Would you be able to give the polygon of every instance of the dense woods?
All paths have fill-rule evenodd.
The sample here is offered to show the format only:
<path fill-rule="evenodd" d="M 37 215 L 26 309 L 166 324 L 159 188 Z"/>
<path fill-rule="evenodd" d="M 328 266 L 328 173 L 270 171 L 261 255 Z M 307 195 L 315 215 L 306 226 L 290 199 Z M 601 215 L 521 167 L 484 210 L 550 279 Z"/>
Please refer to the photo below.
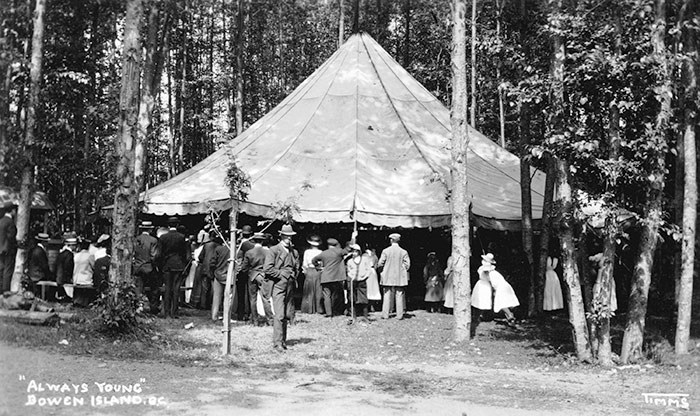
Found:
<path fill-rule="evenodd" d="M 134 199 L 138 191 L 153 186 L 193 166 L 272 109 L 336 50 L 339 42 L 357 30 L 367 32 L 435 96 L 452 109 L 452 133 L 465 145 L 466 121 L 522 158 L 521 178 L 526 182 L 530 164 L 548 173 L 546 219 L 534 225 L 525 203 L 522 237 L 530 317 L 541 314 L 544 263 L 549 252 L 561 257 L 576 351 L 581 360 L 610 364 L 610 297 L 614 280 L 628 319 L 621 354 L 622 362 L 635 361 L 642 353 L 645 318 L 649 308 L 672 316 L 678 311 L 677 353 L 687 352 L 693 277 L 697 278 L 697 182 L 698 34 L 700 24 L 698 0 L 550 0 L 546 1 L 312 0 L 149 0 L 125 2 L 98 0 L 5 1 L 0 14 L 0 183 L 21 190 L 28 201 L 30 189 L 44 190 L 59 208 L 50 217 L 49 232 L 90 230 L 102 206 Z M 452 249 L 456 268 L 468 269 L 468 215 L 454 230 L 467 244 Z M 584 254 L 603 253 L 604 272 L 597 282 L 589 277 Z M 452 143 L 454 179 L 459 177 L 460 150 Z M 26 206 L 19 229 L 22 238 L 31 232 Z M 466 215 L 469 203 L 452 200 L 454 208 Z M 468 322 L 469 306 L 458 302 L 459 315 Z M 122 77 L 129 77 L 136 90 L 125 91 Z M 451 197 L 464 198 L 468 190 L 454 190 Z M 456 331 L 458 339 L 470 330 L 467 324 Z M 120 159 L 134 169 L 130 173 L 120 169 Z M 456 287 L 468 297 L 469 285 Z M 124 148 L 126 134 L 134 141 Z M 458 17 L 464 27 L 452 27 Z M 125 223 L 133 229 L 135 217 Z"/>

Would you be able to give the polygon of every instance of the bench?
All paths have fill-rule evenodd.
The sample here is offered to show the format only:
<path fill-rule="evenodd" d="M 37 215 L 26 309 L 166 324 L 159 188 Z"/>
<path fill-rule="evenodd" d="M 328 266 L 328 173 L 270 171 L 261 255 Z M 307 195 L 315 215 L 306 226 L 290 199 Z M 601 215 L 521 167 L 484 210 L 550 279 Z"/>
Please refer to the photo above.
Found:
<path fill-rule="evenodd" d="M 49 287 L 56 287 L 60 286 L 56 282 L 52 281 L 40 281 L 36 283 L 39 286 L 41 286 L 41 299 L 43 300 L 47 300 L 46 297 L 46 288 Z"/>

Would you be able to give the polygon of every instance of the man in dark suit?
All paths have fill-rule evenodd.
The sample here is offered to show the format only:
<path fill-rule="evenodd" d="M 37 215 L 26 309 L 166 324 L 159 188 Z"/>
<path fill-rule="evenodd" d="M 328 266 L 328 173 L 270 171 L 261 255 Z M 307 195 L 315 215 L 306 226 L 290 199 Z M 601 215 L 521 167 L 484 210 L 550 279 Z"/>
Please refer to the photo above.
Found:
<path fill-rule="evenodd" d="M 163 278 L 165 285 L 163 317 L 169 317 L 177 319 L 179 296 L 179 292 L 183 277 L 182 273 L 186 266 L 188 253 L 188 249 L 184 234 L 177 231 L 178 219 L 172 216 L 169 220 L 170 227 L 168 232 L 159 238 L 159 257 Z"/>
<path fill-rule="evenodd" d="M 255 246 L 245 253 L 241 268 L 241 275 L 248 279 L 248 291 L 250 303 L 251 317 L 252 323 L 256 325 L 263 323 L 272 324 L 273 315 L 270 302 L 270 291 L 271 287 L 265 279 L 264 266 L 266 255 L 269 250 L 267 244 L 266 235 L 262 233 L 255 233 L 251 239 Z M 263 305 L 266 320 L 264 320 L 258 315 L 257 304 L 257 295 L 259 291 L 263 300 Z"/>
<path fill-rule="evenodd" d="M 74 253 L 77 247 L 77 238 L 69 234 L 64 236 L 64 245 L 57 256 L 56 261 L 56 282 L 59 286 L 56 295 L 57 299 L 62 300 L 65 295 L 62 285 L 72 283 L 73 272 L 74 270 Z"/>
<path fill-rule="evenodd" d="M 287 334 L 287 323 L 290 318 L 289 313 L 289 304 L 292 300 L 290 288 L 294 287 L 295 280 L 300 270 L 300 261 L 298 252 L 293 248 L 291 238 L 295 233 L 290 225 L 284 225 L 280 231 L 280 243 L 270 248 L 266 255 L 264 266 L 265 278 L 272 282 L 272 299 L 274 307 L 273 330 L 273 348 L 277 351 L 287 350 L 286 340 Z"/>
<path fill-rule="evenodd" d="M 211 308 L 213 284 L 212 280 L 214 277 L 212 273 L 211 264 L 212 260 L 216 253 L 216 249 L 220 244 L 218 235 L 214 229 L 209 234 L 209 239 L 204 244 L 198 258 L 199 263 L 198 268 L 201 274 L 201 285 L 199 289 L 194 291 L 193 296 L 193 302 L 198 308 L 206 310 Z"/>
<path fill-rule="evenodd" d="M 37 282 L 53 280 L 51 274 L 49 267 L 46 245 L 49 239 L 49 235 L 44 233 L 39 233 L 35 238 L 35 242 L 36 242 L 30 250 L 27 260 L 27 269 L 26 273 L 29 278 L 28 282 L 31 290 L 38 296 L 40 291 Z"/>
<path fill-rule="evenodd" d="M 158 239 L 152 235 L 153 225 L 151 221 L 142 221 L 139 227 L 141 232 L 136 238 L 134 249 L 134 262 L 133 264 L 136 281 L 137 290 L 139 294 L 144 293 L 144 287 L 150 288 L 146 294 L 148 300 L 151 314 L 158 314 L 160 307 L 160 288 L 161 284 L 156 270 L 155 263 L 158 253 Z"/>
<path fill-rule="evenodd" d="M 17 209 L 17 205 L 11 201 L 5 201 L 0 207 L 0 274 L 1 294 L 11 290 L 11 285 L 15 262 L 15 258 L 17 250 L 17 243 L 16 238 L 17 230 L 15 224 L 15 220 Z"/>
<path fill-rule="evenodd" d="M 326 318 L 334 316 L 334 306 L 342 295 L 343 291 L 342 284 L 347 278 L 344 260 L 346 255 L 351 251 L 347 248 L 341 249 L 338 241 L 334 238 L 327 239 L 328 248 L 312 259 L 312 263 L 318 268 L 321 268 L 321 284 L 323 292 L 323 297 Z M 355 242 L 353 237 L 352 243 Z"/>
<path fill-rule="evenodd" d="M 238 320 L 245 320 L 250 317 L 252 312 L 249 299 L 249 285 L 248 276 L 243 274 L 236 279 L 238 303 L 233 305 L 234 310 L 237 311 Z M 237 254 L 237 263 L 240 267 L 244 259 L 245 254 L 256 245 L 250 240 L 253 235 L 253 228 L 249 225 L 244 225 L 241 229 L 241 239 Z"/>

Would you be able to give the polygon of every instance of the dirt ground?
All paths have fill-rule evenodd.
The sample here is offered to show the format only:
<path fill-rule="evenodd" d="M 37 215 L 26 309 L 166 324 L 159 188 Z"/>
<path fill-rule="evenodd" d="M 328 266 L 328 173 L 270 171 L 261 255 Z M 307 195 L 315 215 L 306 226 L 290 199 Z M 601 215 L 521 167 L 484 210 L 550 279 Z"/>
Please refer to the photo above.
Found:
<path fill-rule="evenodd" d="M 180 320 L 157 320 L 150 340 L 125 343 L 97 337 L 80 329 L 85 323 L 67 323 L 58 328 L 32 328 L 32 337 L 16 324 L 1 323 L 0 360 L 0 414 L 15 415 L 27 414 L 226 415 L 329 415 L 350 414 L 399 415 L 627 415 L 700 414 L 700 344 L 686 360 L 661 365 L 652 363 L 608 369 L 576 363 L 571 354 L 565 316 L 511 328 L 494 321 L 479 324 L 476 339 L 459 345 L 450 342 L 453 316 L 413 310 L 406 320 L 382 320 L 375 316 L 370 324 L 347 325 L 347 318 L 297 314 L 297 323 L 289 329 L 289 351 L 278 354 L 271 349 L 271 328 L 237 324 L 232 330 L 232 355 L 223 358 L 219 352 L 222 339 L 221 322 L 210 323 L 206 312 L 189 310 Z M 690 410 L 646 402 L 643 393 L 684 394 Z M 68 390 L 59 393 L 49 388 Z"/>

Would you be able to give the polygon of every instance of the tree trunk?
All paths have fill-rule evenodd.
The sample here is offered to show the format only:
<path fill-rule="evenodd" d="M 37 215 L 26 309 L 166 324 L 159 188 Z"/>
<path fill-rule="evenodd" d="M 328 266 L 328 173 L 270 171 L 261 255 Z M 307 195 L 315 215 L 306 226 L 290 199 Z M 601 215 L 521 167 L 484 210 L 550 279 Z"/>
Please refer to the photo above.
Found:
<path fill-rule="evenodd" d="M 168 102 L 168 145 L 169 163 L 167 164 L 168 172 L 168 178 L 174 177 L 176 173 L 175 166 L 175 158 L 176 154 L 175 150 L 176 146 L 175 129 L 175 119 L 174 121 L 175 112 L 173 109 L 173 72 L 172 59 L 169 52 L 166 56 L 167 62 L 167 80 Z"/>
<path fill-rule="evenodd" d="M 237 5 L 237 21 L 236 44 L 236 95 L 235 99 L 236 123 L 236 136 L 240 135 L 243 130 L 243 86 L 243 61 L 244 41 L 245 27 L 244 29 L 245 17 L 245 7 L 244 0 L 238 0 Z"/>
<path fill-rule="evenodd" d="M 556 178 L 556 171 L 553 166 L 552 156 L 546 155 L 546 160 L 547 172 L 545 183 L 545 192 L 543 200 L 543 204 L 541 224 L 541 229 L 539 243 L 539 249 L 537 273 L 537 290 L 536 299 L 543 299 L 544 295 L 544 284 L 545 278 L 547 257 L 549 256 L 549 248 L 551 232 L 551 209 L 553 201 Z M 539 301 L 536 305 L 538 315 L 543 312 L 543 302 Z"/>
<path fill-rule="evenodd" d="M 224 327 L 223 331 L 224 333 L 223 354 L 229 355 L 231 351 L 231 343 L 230 324 L 232 308 L 232 298 L 236 289 L 235 270 L 235 260 L 237 257 L 237 243 L 236 238 L 237 222 L 237 218 L 239 206 L 239 202 L 231 197 L 231 209 L 229 215 L 230 249 L 230 254 L 226 279 L 226 285 L 224 291 L 223 313 L 224 319 L 223 323 Z"/>
<path fill-rule="evenodd" d="M 562 210 L 560 224 L 561 245 L 563 277 L 568 289 L 567 294 L 569 309 L 569 318 L 572 326 L 574 343 L 578 359 L 584 362 L 591 362 L 591 353 L 580 281 L 576 263 L 574 237 L 572 225 L 573 205 L 572 194 L 568 176 L 569 166 L 565 160 L 557 158 L 554 163 L 557 171 L 557 189 Z"/>
<path fill-rule="evenodd" d="M 188 38 L 191 34 L 189 0 L 184 0 L 183 31 L 181 68 L 181 74 L 179 98 L 179 112 L 178 135 L 178 140 L 176 166 L 176 173 L 179 173 L 186 169 L 184 153 L 185 133 L 185 122 L 186 118 L 185 109 L 186 105 L 189 101 L 187 96 L 188 92 L 187 84 L 188 70 Z"/>
<path fill-rule="evenodd" d="M 115 154 L 118 158 L 116 170 L 116 189 L 114 201 L 112 239 L 112 255 L 109 273 L 110 281 L 116 284 L 123 282 L 133 284 L 132 269 L 134 238 L 136 227 L 136 216 L 138 195 L 134 179 L 135 153 L 138 131 L 139 99 L 139 88 L 141 64 L 141 45 L 139 25 L 143 13 L 142 0 L 128 0 L 124 28 L 122 75 L 119 108 L 119 134 L 116 143 Z M 119 296 L 116 290 L 114 296 Z"/>
<path fill-rule="evenodd" d="M 653 57 L 658 64 L 658 86 L 655 90 L 660 107 L 654 128 L 653 146 L 649 146 L 657 151 L 647 157 L 651 168 L 646 198 L 645 216 L 640 241 L 639 255 L 634 268 L 629 302 L 628 317 L 622 344 L 621 361 L 626 364 L 642 357 L 642 348 L 648 296 L 655 251 L 657 246 L 658 229 L 662 221 L 663 213 L 662 203 L 665 175 L 665 153 L 661 149 L 666 148 L 666 135 L 671 115 L 671 106 L 672 88 L 665 44 L 666 26 L 666 0 L 656 0 L 656 16 L 652 36 Z"/>
<path fill-rule="evenodd" d="M 359 29 L 359 24 L 360 4 L 360 0 L 354 0 L 353 5 L 353 9 L 352 30 L 352 34 L 358 33 Z"/>
<path fill-rule="evenodd" d="M 471 86 L 470 90 L 471 94 L 470 119 L 470 123 L 472 127 L 476 128 L 476 106 L 477 108 L 476 99 L 476 79 L 477 75 L 476 64 L 476 39 L 477 33 L 476 28 L 477 6 L 477 0 L 472 0 L 471 5 L 472 5 L 471 12 L 471 58 Z"/>
<path fill-rule="evenodd" d="M 553 156 L 553 164 L 556 171 L 556 178 L 560 209 L 559 216 L 559 223 L 563 276 L 568 289 L 567 296 L 569 307 L 569 316 L 572 327 L 574 343 L 578 359 L 585 362 L 591 362 L 591 352 L 578 270 L 576 263 L 573 222 L 574 210 L 572 192 L 569 177 L 569 163 L 564 159 Z M 565 108 L 566 104 L 564 98 L 564 76 L 566 52 L 565 42 L 559 31 L 562 22 L 557 16 L 562 10 L 562 0 L 552 0 L 551 5 L 553 25 L 557 30 L 553 38 L 553 50 L 551 100 L 552 116 L 551 121 L 552 137 L 562 136 L 564 130 Z"/>
<path fill-rule="evenodd" d="M 404 0 L 403 4 L 404 8 L 403 8 L 405 28 L 404 34 L 403 49 L 403 67 L 408 68 L 410 64 L 411 60 L 410 50 L 410 32 L 411 10 L 411 0 Z"/>
<path fill-rule="evenodd" d="M 505 149 L 506 148 L 505 133 L 505 115 L 503 95 L 503 90 L 501 87 L 501 59 L 498 60 L 496 70 L 496 77 L 498 85 L 499 122 L 500 142 L 501 147 Z M 506 0 L 496 0 L 497 17 L 496 18 L 496 36 L 499 43 L 501 42 L 501 32 L 503 8 Z"/>
<path fill-rule="evenodd" d="M 522 212 L 521 231 L 523 250 L 527 268 L 523 271 L 528 277 L 530 284 L 530 288 L 528 296 L 528 317 L 534 317 L 538 312 L 538 307 L 542 302 L 542 298 L 539 294 L 534 267 L 533 240 L 532 208 L 531 195 L 531 182 L 529 156 L 528 151 L 529 141 L 530 123 L 529 104 L 522 101 L 520 115 L 520 143 L 521 147 L 520 170 L 521 206 Z"/>
<path fill-rule="evenodd" d="M 338 33 L 338 48 L 339 48 L 343 45 L 344 41 L 344 21 L 345 17 L 344 10 L 344 0 L 339 0 L 339 10 Z"/>
<path fill-rule="evenodd" d="M 597 343 L 597 360 L 600 365 L 606 367 L 613 365 L 610 337 L 610 318 L 613 314 L 610 310 L 612 291 L 612 285 L 614 281 L 614 266 L 616 251 L 616 241 L 619 232 L 617 208 L 608 214 L 603 232 L 604 236 L 603 259 L 602 270 L 594 288 L 594 313 L 599 317 L 596 335 Z M 620 114 L 617 101 L 613 100 L 610 104 L 609 121 L 609 146 L 608 161 L 614 161 L 618 160 L 621 141 L 619 128 L 620 124 Z M 615 19 L 615 32 L 616 36 L 615 45 L 615 54 L 618 58 L 621 54 L 621 24 L 618 7 L 614 7 Z"/>
<path fill-rule="evenodd" d="M 3 30 L 0 34 L 0 185 L 5 185 L 8 172 L 8 162 L 7 155 L 10 148 L 8 129 L 10 121 L 10 90 L 12 74 L 11 62 L 12 56 L 10 49 L 10 37 Z"/>
<path fill-rule="evenodd" d="M 17 231 L 16 239 L 21 243 L 17 251 L 12 286 L 14 290 L 18 290 L 24 270 L 27 241 L 30 232 L 29 228 L 30 222 L 31 198 L 34 185 L 34 171 L 36 163 L 35 141 L 37 122 L 37 108 L 39 104 L 39 97 L 41 88 L 43 55 L 43 46 L 45 23 L 44 19 L 46 8 L 46 0 L 36 0 L 33 21 L 32 50 L 30 64 L 30 85 L 26 116 L 26 127 L 24 141 L 24 155 L 26 159 L 22 171 L 20 190 L 20 198 L 16 223 Z"/>
<path fill-rule="evenodd" d="M 682 237 L 680 286 L 678 292 L 678 311 L 675 344 L 676 354 L 687 354 L 690 330 L 693 280 L 695 257 L 695 245 L 697 221 L 698 188 L 697 183 L 697 162 L 695 130 L 697 126 L 697 111 L 696 100 L 698 91 L 697 86 L 697 35 L 685 24 L 683 29 L 684 41 L 684 53 L 689 57 L 683 61 L 683 84 L 685 88 L 684 131 L 683 141 L 684 177 Z M 684 6 L 691 4 L 690 0 L 686 0 Z"/>
<path fill-rule="evenodd" d="M 148 30 L 145 51 L 145 58 L 143 66 L 143 87 L 141 90 L 141 99 L 138 118 L 138 130 L 137 139 L 135 145 L 135 162 L 134 177 L 135 187 L 137 194 L 144 190 L 146 165 L 147 161 L 149 133 L 155 101 L 153 84 L 154 84 L 156 65 L 156 56 L 158 45 L 159 17 L 159 0 L 151 1 L 148 22 Z"/>
<path fill-rule="evenodd" d="M 466 0 L 452 0 L 451 7 L 453 22 L 452 37 L 451 68 L 453 89 L 452 94 L 451 117 L 451 164 L 452 186 L 450 199 L 452 218 L 452 247 L 451 251 L 455 301 L 454 309 L 455 323 L 454 339 L 462 342 L 470 337 L 471 318 L 470 249 L 469 201 L 467 171 L 467 150 L 469 142 L 469 134 L 466 116 L 467 105 L 466 82 Z"/>

